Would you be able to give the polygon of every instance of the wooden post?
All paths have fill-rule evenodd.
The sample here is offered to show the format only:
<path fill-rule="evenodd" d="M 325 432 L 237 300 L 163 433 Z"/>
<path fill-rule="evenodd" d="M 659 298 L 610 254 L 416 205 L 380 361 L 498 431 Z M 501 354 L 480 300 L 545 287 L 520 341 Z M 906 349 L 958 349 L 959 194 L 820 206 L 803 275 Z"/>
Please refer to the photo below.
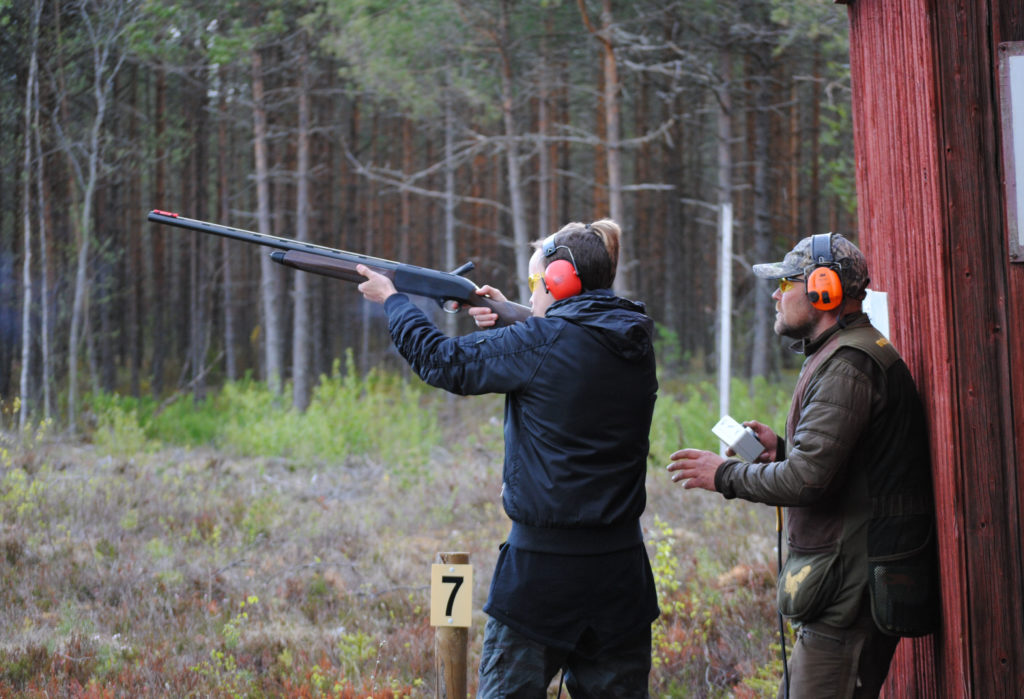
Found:
<path fill-rule="evenodd" d="M 451 627 L 437 626 L 435 632 L 435 656 L 436 698 L 441 699 L 466 699 L 468 691 L 467 677 L 468 655 L 468 627 Z M 450 552 L 448 553 L 438 553 L 441 563 L 461 565 L 469 564 L 469 553 L 461 552 Z"/>

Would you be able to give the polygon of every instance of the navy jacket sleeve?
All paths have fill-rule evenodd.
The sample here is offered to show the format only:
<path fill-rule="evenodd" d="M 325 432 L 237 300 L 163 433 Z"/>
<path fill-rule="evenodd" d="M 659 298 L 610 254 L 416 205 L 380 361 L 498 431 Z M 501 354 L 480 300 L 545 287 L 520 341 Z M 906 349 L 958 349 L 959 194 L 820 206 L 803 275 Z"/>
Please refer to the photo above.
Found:
<path fill-rule="evenodd" d="M 394 294 L 384 303 L 389 319 L 389 330 L 396 347 L 417 374 L 428 384 L 461 395 L 492 393 L 511 393 L 522 389 L 532 378 L 548 353 L 556 337 L 549 332 L 541 332 L 533 319 L 507 327 L 473 333 L 459 337 L 448 337 L 436 327 L 430 319 L 403 294 Z"/>

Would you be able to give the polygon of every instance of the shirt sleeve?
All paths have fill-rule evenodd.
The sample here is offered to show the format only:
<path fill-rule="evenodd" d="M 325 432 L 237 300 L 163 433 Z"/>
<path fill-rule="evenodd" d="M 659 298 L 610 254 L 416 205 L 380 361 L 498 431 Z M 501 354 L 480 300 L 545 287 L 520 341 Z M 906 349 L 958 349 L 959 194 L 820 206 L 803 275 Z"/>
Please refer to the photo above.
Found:
<path fill-rule="evenodd" d="M 807 506 L 843 488 L 851 464 L 850 457 L 869 424 L 880 398 L 879 382 L 885 379 L 881 370 L 864 352 L 844 347 L 832 356 L 808 385 L 791 443 L 787 444 L 786 459 L 765 464 L 728 460 L 716 471 L 715 486 L 727 499 L 736 497 L 775 506 Z"/>

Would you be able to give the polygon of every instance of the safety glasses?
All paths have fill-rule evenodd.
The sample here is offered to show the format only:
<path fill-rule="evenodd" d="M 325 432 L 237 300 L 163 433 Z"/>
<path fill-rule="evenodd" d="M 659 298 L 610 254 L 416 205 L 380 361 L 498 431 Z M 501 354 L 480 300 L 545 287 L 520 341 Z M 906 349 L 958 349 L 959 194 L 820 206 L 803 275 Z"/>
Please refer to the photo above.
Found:
<path fill-rule="evenodd" d="M 802 283 L 807 280 L 803 277 L 783 277 L 778 280 L 779 285 L 779 289 L 782 293 L 786 293 L 798 283 Z"/>
<path fill-rule="evenodd" d="M 531 294 L 533 293 L 538 284 L 543 278 L 543 273 L 534 273 L 529 275 L 528 280 L 528 287 Z"/>

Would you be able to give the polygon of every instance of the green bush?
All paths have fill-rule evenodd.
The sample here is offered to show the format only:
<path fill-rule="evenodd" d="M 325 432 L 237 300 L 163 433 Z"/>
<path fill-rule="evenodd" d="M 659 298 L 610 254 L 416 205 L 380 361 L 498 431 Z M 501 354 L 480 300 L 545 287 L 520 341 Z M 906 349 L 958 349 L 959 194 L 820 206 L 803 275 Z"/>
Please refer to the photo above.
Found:
<path fill-rule="evenodd" d="M 436 407 L 443 400 L 441 392 L 425 391 L 423 384 L 403 380 L 400 376 L 374 370 L 360 379 L 349 352 L 344 374 L 336 361 L 330 376 L 322 376 L 313 392 L 308 410 L 301 412 L 292 407 L 287 389 L 280 395 L 273 393 L 266 384 L 249 379 L 231 382 L 199 403 L 184 399 L 166 403 L 161 410 L 151 398 L 138 399 L 110 394 L 93 394 L 88 401 L 98 424 L 92 438 L 102 451 L 125 458 L 162 443 L 225 448 L 243 456 L 283 457 L 300 464 L 339 463 L 352 456 L 364 456 L 389 464 L 399 478 L 418 478 L 428 471 L 421 466 L 441 439 Z"/>
<path fill-rule="evenodd" d="M 97 414 L 97 427 L 93 435 L 93 441 L 100 452 L 127 460 L 137 454 L 147 451 L 152 445 L 139 421 L 137 410 L 113 403 Z"/>
<path fill-rule="evenodd" d="M 423 466 L 431 450 L 442 441 L 439 421 L 445 394 L 392 373 L 374 370 L 359 378 L 350 353 L 343 373 L 337 361 L 329 376 L 322 376 L 313 392 L 308 410 L 301 412 L 292 408 L 287 391 L 275 395 L 265 384 L 248 378 L 228 384 L 199 403 L 186 399 L 168 402 L 161 407 L 151 398 L 138 399 L 112 394 L 93 394 L 88 401 L 98 424 L 92 438 L 102 452 L 125 458 L 157 448 L 161 443 L 193 447 L 207 445 L 230 450 L 242 456 L 282 457 L 299 464 L 338 463 L 358 455 L 391 464 L 398 479 L 418 480 L 429 472 Z M 650 438 L 652 463 L 665 464 L 671 453 L 685 446 L 716 451 L 721 447 L 710 430 L 718 418 L 717 388 L 710 380 L 690 381 L 663 382 L 655 407 Z M 738 420 L 758 419 L 782 433 L 792 386 L 789 380 L 773 384 L 759 376 L 748 383 L 733 378 L 730 413 Z"/>

